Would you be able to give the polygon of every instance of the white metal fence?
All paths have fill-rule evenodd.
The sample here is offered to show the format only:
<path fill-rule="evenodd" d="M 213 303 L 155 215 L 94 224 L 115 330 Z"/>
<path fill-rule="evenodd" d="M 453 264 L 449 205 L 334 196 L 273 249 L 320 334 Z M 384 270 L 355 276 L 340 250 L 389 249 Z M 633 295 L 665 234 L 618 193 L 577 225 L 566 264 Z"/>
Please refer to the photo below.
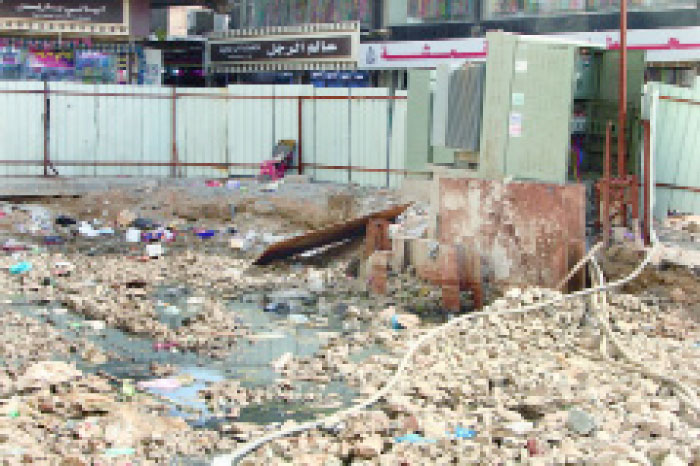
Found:
<path fill-rule="evenodd" d="M 390 96 L 389 90 L 380 88 L 326 89 L 303 85 L 235 85 L 224 88 L 191 89 L 141 86 L 89 85 L 68 83 L 1 82 L 0 89 L 0 176 L 33 176 L 57 174 L 61 176 L 148 176 L 219 177 L 229 175 L 256 175 L 261 162 L 270 158 L 275 144 L 284 138 L 301 142 L 302 171 L 321 181 L 351 182 L 377 186 L 398 186 L 405 173 L 404 161 L 406 100 L 405 91 Z"/>
<path fill-rule="evenodd" d="M 648 83 L 647 88 L 647 95 L 650 99 L 652 146 L 654 160 L 652 174 L 656 185 L 654 217 L 664 219 L 669 211 L 700 214 L 700 78 L 694 88 L 685 88 L 657 83 Z"/>

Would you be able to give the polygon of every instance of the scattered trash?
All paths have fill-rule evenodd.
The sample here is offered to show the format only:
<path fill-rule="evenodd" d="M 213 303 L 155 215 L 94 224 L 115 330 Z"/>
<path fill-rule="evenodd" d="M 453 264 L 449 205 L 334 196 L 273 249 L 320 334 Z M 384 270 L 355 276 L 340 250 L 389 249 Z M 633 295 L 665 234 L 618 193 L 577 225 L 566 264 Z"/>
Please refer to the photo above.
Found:
<path fill-rule="evenodd" d="M 55 220 L 55 224 L 60 226 L 65 227 L 78 224 L 77 223 L 77 221 L 71 217 L 66 216 L 62 215 L 58 215 Z"/>
<path fill-rule="evenodd" d="M 53 269 L 53 274 L 59 276 L 69 276 L 73 272 L 75 268 L 73 264 L 69 262 L 55 262 Z"/>
<path fill-rule="evenodd" d="M 170 350 L 175 349 L 179 347 L 179 344 L 176 342 L 155 342 L 152 346 L 155 351 Z"/>
<path fill-rule="evenodd" d="M 63 237 L 59 236 L 45 236 L 43 241 L 45 245 L 60 245 L 65 243 L 65 241 Z"/>
<path fill-rule="evenodd" d="M 429 443 L 436 443 L 436 439 L 430 439 L 414 433 L 412 433 L 399 437 L 395 437 L 395 441 L 398 443 L 408 443 L 412 444 Z"/>
<path fill-rule="evenodd" d="M 234 190 L 239 189 L 241 188 L 241 184 L 240 181 L 236 180 L 228 180 L 226 184 L 226 188 L 230 190 Z"/>
<path fill-rule="evenodd" d="M 133 384 L 130 380 L 126 379 L 122 381 L 122 385 L 121 392 L 123 396 L 128 397 L 133 397 L 135 394 L 135 388 Z"/>
<path fill-rule="evenodd" d="M 14 275 L 22 274 L 28 272 L 32 270 L 32 265 L 30 262 L 24 261 L 13 265 L 9 267 L 9 272 Z"/>
<path fill-rule="evenodd" d="M 151 258 L 157 258 L 163 255 L 163 248 L 161 244 L 159 243 L 155 243 L 151 244 L 147 244 L 146 247 L 146 254 Z"/>
<path fill-rule="evenodd" d="M 515 434 L 522 435 L 530 431 L 534 428 L 534 424 L 532 422 L 524 421 L 508 423 L 505 427 L 510 430 Z"/>
<path fill-rule="evenodd" d="M 109 448 L 105 450 L 104 455 L 110 457 L 118 456 L 131 455 L 135 454 L 135 449 L 133 448 Z"/>
<path fill-rule="evenodd" d="M 233 249 L 238 249 L 242 250 L 246 249 L 247 241 L 243 238 L 231 238 L 229 241 L 229 246 Z"/>
<path fill-rule="evenodd" d="M 146 230 L 151 229 L 154 227 L 154 223 L 151 219 L 143 218 L 139 217 L 134 220 L 131 225 L 133 227 L 140 230 Z"/>
<path fill-rule="evenodd" d="M 165 378 L 161 379 L 157 379 L 148 381 L 141 381 L 136 384 L 139 389 L 153 389 L 170 390 L 174 390 L 180 388 L 182 384 L 180 380 L 176 378 Z"/>
<path fill-rule="evenodd" d="M 113 229 L 109 227 L 105 227 L 98 230 L 98 234 L 107 236 L 110 235 L 114 235 L 115 232 L 114 229 Z"/>
<path fill-rule="evenodd" d="M 200 238 L 205 239 L 213 237 L 217 232 L 216 230 L 195 230 L 194 232 L 196 236 Z"/>
<path fill-rule="evenodd" d="M 476 431 L 471 429 L 465 428 L 459 426 L 455 428 L 454 432 L 447 432 L 447 434 L 453 436 L 457 438 L 463 438 L 470 439 L 475 437 L 477 433 L 476 432 Z"/>
<path fill-rule="evenodd" d="M 536 456 L 540 454 L 540 450 L 537 444 L 537 440 L 533 439 L 535 438 L 529 438 L 531 439 L 527 439 L 527 444 L 526 442 L 527 449 L 527 453 L 531 456 Z"/>
<path fill-rule="evenodd" d="M 131 243 L 136 243 L 140 242 L 141 238 L 141 230 L 140 230 L 136 228 L 129 228 L 126 233 L 126 242 Z"/>
<path fill-rule="evenodd" d="M 15 252 L 24 251 L 27 249 L 26 245 L 17 241 L 13 239 L 8 239 L 3 245 L 3 250 L 7 252 Z"/>
<path fill-rule="evenodd" d="M 78 229 L 79 234 L 86 237 L 96 237 L 100 235 L 100 233 L 96 230 L 94 228 L 90 223 L 83 221 L 80 225 Z"/>
<path fill-rule="evenodd" d="M 224 184 L 221 181 L 217 180 L 208 180 L 204 182 L 207 187 L 220 187 Z"/>

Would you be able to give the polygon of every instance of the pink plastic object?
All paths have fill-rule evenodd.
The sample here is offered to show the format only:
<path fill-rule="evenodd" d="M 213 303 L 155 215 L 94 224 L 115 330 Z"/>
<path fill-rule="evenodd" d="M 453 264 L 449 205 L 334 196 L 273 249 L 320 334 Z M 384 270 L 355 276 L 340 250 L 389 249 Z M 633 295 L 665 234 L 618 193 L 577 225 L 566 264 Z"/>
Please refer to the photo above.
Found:
<path fill-rule="evenodd" d="M 273 160 L 268 160 L 261 163 L 260 175 L 261 177 L 266 176 L 272 181 L 275 181 L 284 177 L 286 166 L 284 162 Z"/>
<path fill-rule="evenodd" d="M 137 384 L 138 388 L 143 389 L 147 388 L 156 389 L 172 390 L 177 389 L 181 387 L 181 383 L 177 379 L 173 378 L 164 378 L 162 379 L 158 379 L 147 381 L 142 381 Z"/>

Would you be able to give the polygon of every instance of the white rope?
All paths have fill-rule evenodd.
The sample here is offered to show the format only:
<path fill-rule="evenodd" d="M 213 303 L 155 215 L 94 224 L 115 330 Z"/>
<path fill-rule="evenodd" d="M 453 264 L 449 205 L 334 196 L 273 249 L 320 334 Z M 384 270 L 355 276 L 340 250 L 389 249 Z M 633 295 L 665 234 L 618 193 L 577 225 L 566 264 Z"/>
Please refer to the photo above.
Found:
<path fill-rule="evenodd" d="M 607 309 L 607 301 L 604 296 L 600 301 L 601 304 L 600 309 L 596 316 L 605 335 L 613 346 L 626 361 L 639 372 L 662 383 L 675 387 L 681 393 L 677 393 L 678 397 L 697 413 L 700 414 L 700 404 L 698 401 L 697 394 L 688 386 L 673 377 L 662 374 L 647 367 L 633 356 L 620 342 L 616 335 L 612 330 L 609 324 L 609 317 Z M 604 273 L 593 255 L 590 260 L 598 276 L 597 282 L 601 285 L 605 284 Z"/>
<path fill-rule="evenodd" d="M 356 414 L 374 404 L 388 394 L 400 379 L 410 363 L 417 350 L 427 341 L 439 334 L 455 326 L 480 317 L 523 314 L 534 311 L 569 300 L 579 298 L 622 286 L 638 276 L 651 260 L 656 249 L 656 242 L 653 247 L 648 249 L 644 260 L 628 276 L 606 285 L 602 285 L 564 295 L 542 302 L 529 305 L 515 309 L 509 309 L 497 311 L 484 311 L 467 314 L 451 320 L 443 325 L 435 327 L 415 341 L 405 355 L 393 377 L 369 399 L 351 408 L 323 418 L 303 423 L 266 435 L 246 444 L 231 454 L 218 456 L 212 462 L 213 466 L 229 465 L 241 459 L 261 446 L 271 441 L 308 430 L 320 427 L 330 428 L 337 425 L 343 420 Z M 587 261 L 587 254 L 574 268 L 580 267 L 582 262 Z"/>

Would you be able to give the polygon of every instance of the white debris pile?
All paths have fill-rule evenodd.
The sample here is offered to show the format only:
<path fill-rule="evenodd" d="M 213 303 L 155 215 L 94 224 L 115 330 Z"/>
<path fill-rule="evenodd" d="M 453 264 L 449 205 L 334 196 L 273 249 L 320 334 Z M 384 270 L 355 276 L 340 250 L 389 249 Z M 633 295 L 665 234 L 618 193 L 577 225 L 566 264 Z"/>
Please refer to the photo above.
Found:
<path fill-rule="evenodd" d="M 347 421 L 338 433 L 316 430 L 266 445 L 246 459 L 249 463 L 312 460 L 319 464 L 338 464 L 345 461 L 371 460 L 383 464 L 492 464 L 515 461 L 537 464 L 557 464 L 601 461 L 607 464 L 688 464 L 700 460 L 700 416 L 677 397 L 673 388 L 641 375 L 617 355 L 601 331 L 596 312 L 588 301 L 580 300 L 521 315 L 497 315 L 466 322 L 422 347 L 394 390 L 376 408 Z M 699 326 L 684 321 L 686 332 L 669 334 L 662 330 L 672 324 L 667 310 L 641 301 L 638 297 L 621 295 L 610 297 L 610 324 L 621 344 L 653 370 L 672 376 L 697 390 L 700 365 Z M 390 361 L 380 356 L 355 365 L 352 372 L 376 389 L 376 379 L 390 380 L 403 348 L 426 329 L 402 330 L 402 338 L 393 342 L 399 356 Z M 515 290 L 491 306 L 491 310 L 512 308 L 553 297 L 554 291 L 536 290 Z"/>

